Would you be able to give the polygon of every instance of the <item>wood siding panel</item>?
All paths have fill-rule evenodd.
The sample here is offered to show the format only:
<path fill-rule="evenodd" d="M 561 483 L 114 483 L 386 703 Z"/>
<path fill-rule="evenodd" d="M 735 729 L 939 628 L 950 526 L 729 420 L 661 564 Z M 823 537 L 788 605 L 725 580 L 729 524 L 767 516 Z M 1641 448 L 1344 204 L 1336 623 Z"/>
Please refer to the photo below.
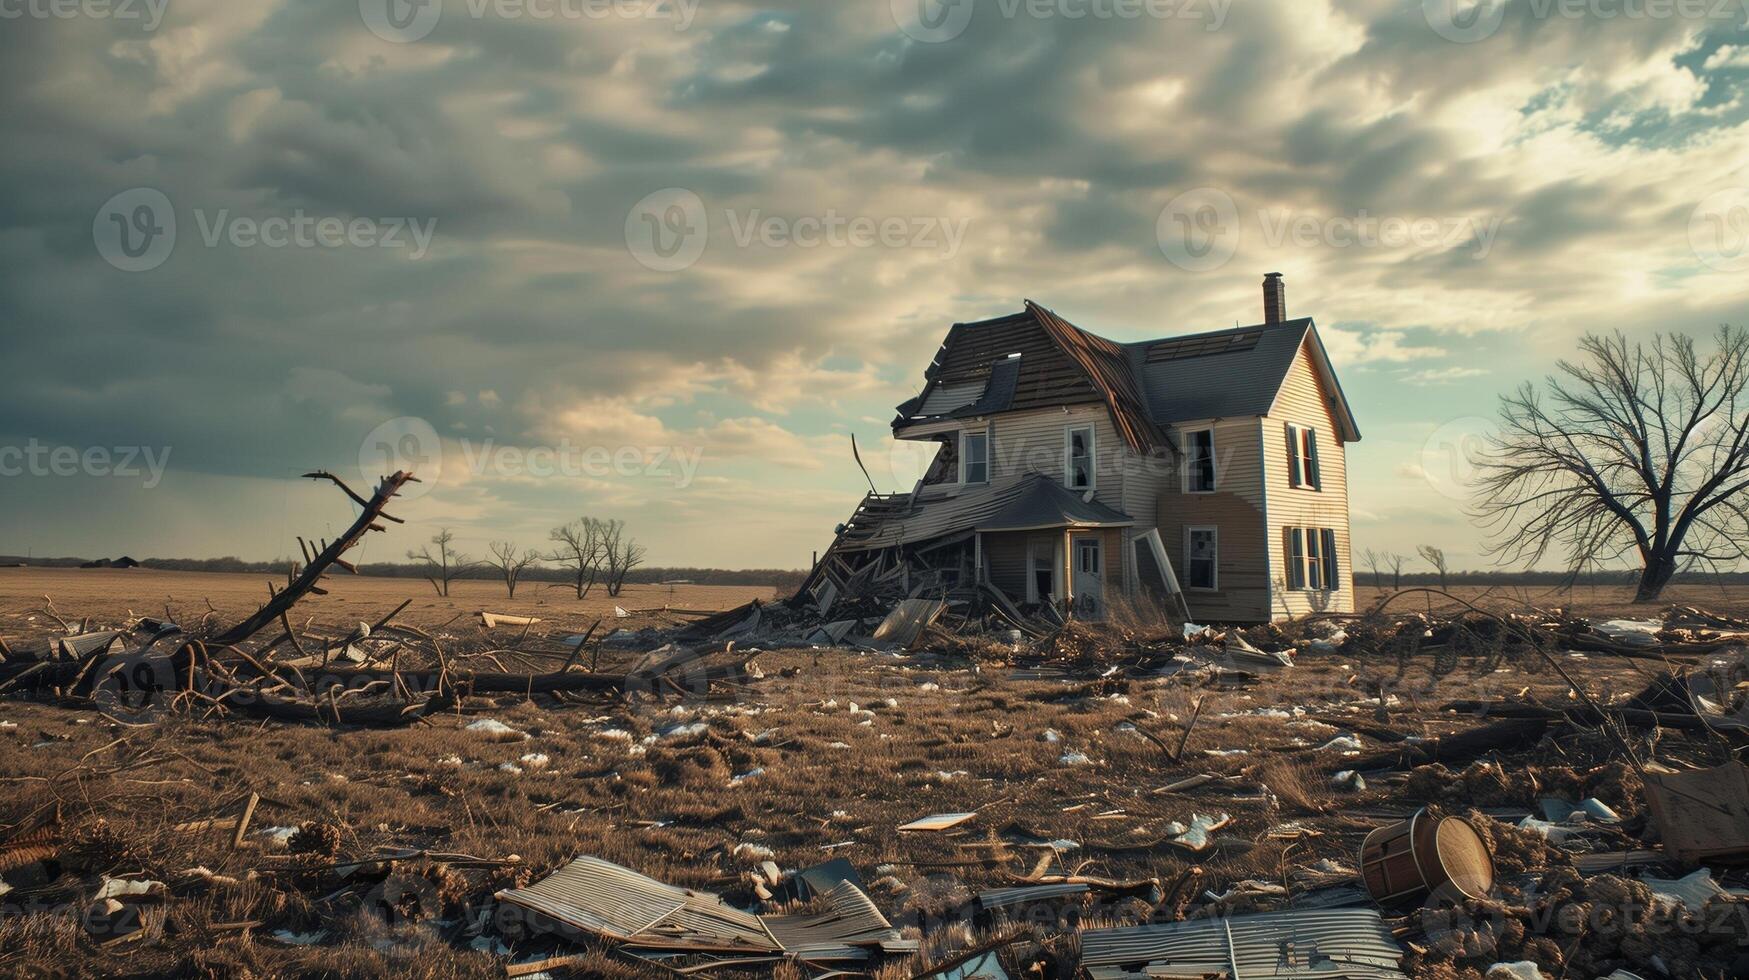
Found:
<path fill-rule="evenodd" d="M 1270 571 L 1267 547 L 1259 421 L 1256 417 L 1175 424 L 1171 434 L 1182 450 L 1186 447 L 1185 433 L 1205 428 L 1213 428 L 1216 469 L 1215 493 L 1185 493 L 1181 465 L 1150 468 L 1157 472 L 1152 484 L 1156 495 L 1155 517 L 1167 554 L 1181 583 L 1187 580 L 1184 564 L 1185 528 L 1195 526 L 1219 527 L 1217 592 L 1185 591 L 1192 615 L 1200 621 L 1259 621 L 1269 618 Z"/>
<path fill-rule="evenodd" d="M 1026 557 L 1027 535 L 1020 533 L 986 534 L 981 537 L 985 563 L 990 582 L 1018 603 L 1024 601 L 1026 592 Z"/>
<path fill-rule="evenodd" d="M 1350 518 L 1345 452 L 1331 406 L 1330 394 L 1319 381 L 1307 350 L 1303 344 L 1278 395 L 1273 412 L 1263 420 L 1269 527 L 1268 550 L 1271 579 L 1276 588 L 1273 616 L 1296 616 L 1321 610 L 1353 612 L 1354 600 Z M 1331 593 L 1287 589 L 1286 527 L 1332 528 L 1335 532 L 1340 589 Z M 1291 487 L 1286 426 L 1291 423 L 1316 430 L 1322 490 Z"/>
<path fill-rule="evenodd" d="M 1134 513 L 1124 509 L 1124 462 L 1130 454 L 1103 405 L 1082 405 L 1038 411 L 999 414 L 990 419 L 993 436 L 991 455 L 992 472 L 1002 480 L 1037 472 L 1063 483 L 1066 475 L 1065 431 L 1070 428 L 1091 425 L 1095 431 L 1095 501 L 1134 517 Z"/>

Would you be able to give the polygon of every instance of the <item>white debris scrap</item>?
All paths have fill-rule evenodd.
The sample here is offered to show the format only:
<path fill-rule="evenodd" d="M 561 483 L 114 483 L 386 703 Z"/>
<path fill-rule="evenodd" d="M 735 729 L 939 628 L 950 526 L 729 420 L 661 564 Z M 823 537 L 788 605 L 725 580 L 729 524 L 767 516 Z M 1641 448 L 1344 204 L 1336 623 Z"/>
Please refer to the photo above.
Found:
<path fill-rule="evenodd" d="M 1215 815 L 1193 814 L 1188 826 L 1174 822 L 1167 826 L 1167 833 L 1172 835 L 1172 842 L 1194 851 L 1202 851 L 1212 846 L 1212 833 L 1231 822 L 1231 818 L 1228 814 L 1222 813 Z"/>
<path fill-rule="evenodd" d="M 269 845 L 282 848 L 288 846 L 291 837 L 298 832 L 298 828 L 290 826 L 275 826 L 256 831 L 255 836 L 265 838 Z"/>
<path fill-rule="evenodd" d="M 1358 792 L 1364 791 L 1367 787 L 1366 781 L 1359 772 L 1352 770 L 1345 770 L 1335 773 L 1331 780 L 1331 785 L 1335 788 Z"/>
<path fill-rule="evenodd" d="M 511 727 L 495 719 L 489 718 L 483 718 L 467 724 L 464 730 L 476 734 L 482 735 L 496 741 L 521 741 L 531 738 L 527 733 Z"/>

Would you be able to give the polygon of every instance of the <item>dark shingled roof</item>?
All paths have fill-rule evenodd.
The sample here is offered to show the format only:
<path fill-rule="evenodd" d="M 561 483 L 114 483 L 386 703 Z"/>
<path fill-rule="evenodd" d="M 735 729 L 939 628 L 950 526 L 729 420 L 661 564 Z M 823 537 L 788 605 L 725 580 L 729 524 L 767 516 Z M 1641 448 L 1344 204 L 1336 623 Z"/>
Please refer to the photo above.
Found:
<path fill-rule="evenodd" d="M 1331 407 L 1344 441 L 1358 441 L 1360 433 L 1311 318 L 1121 344 L 1085 331 L 1028 299 L 1023 312 L 989 320 L 954 325 L 928 371 L 924 392 L 900 406 L 894 425 L 896 435 L 909 424 L 952 418 L 980 417 L 1004 411 L 1103 401 L 1126 442 L 1139 452 L 1172 444 L 1163 427 L 1190 420 L 1268 415 L 1302 345 L 1308 341 L 1315 366 L 1330 393 Z M 926 415 L 920 411 L 931 400 L 944 407 Z"/>
<path fill-rule="evenodd" d="M 1200 419 L 1267 415 L 1313 321 L 1309 317 L 1275 324 L 1252 326 L 1127 344 L 1132 369 L 1141 381 L 1152 416 L 1161 423 Z M 1230 352 L 1197 353 L 1185 340 L 1230 338 L 1238 342 Z M 1151 351 L 1166 354 L 1189 349 L 1186 356 L 1150 359 Z M 1255 335 L 1255 345 L 1245 343 Z"/>

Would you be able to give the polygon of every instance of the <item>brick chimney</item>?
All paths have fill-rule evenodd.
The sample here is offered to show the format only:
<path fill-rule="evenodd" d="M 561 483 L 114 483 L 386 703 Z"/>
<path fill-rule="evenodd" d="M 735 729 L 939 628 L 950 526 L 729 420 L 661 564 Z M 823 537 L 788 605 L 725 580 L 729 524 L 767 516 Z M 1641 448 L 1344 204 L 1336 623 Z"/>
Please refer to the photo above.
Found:
<path fill-rule="evenodd" d="M 1282 273 L 1273 272 L 1266 274 L 1263 285 L 1265 324 L 1281 323 L 1286 320 L 1285 289 Z"/>

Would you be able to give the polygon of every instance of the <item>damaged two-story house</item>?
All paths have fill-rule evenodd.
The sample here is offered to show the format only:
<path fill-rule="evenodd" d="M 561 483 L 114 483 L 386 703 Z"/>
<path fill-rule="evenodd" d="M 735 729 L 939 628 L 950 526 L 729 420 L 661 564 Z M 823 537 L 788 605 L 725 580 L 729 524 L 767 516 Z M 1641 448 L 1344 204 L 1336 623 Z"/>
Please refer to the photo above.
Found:
<path fill-rule="evenodd" d="M 1088 333 L 1031 300 L 1016 314 L 952 326 L 927 371 L 922 393 L 900 406 L 893 437 L 937 446 L 926 473 L 910 493 L 866 497 L 805 582 L 803 592 L 822 607 L 880 582 L 888 592 L 981 591 L 1021 610 L 1103 618 L 1114 603 L 1150 598 L 1202 621 L 1261 621 L 1321 610 L 1354 610 L 1345 448 L 1361 436 L 1312 319 L 1286 319 L 1283 278 L 1273 273 L 1265 278 L 1263 324 L 1122 344 Z"/>

